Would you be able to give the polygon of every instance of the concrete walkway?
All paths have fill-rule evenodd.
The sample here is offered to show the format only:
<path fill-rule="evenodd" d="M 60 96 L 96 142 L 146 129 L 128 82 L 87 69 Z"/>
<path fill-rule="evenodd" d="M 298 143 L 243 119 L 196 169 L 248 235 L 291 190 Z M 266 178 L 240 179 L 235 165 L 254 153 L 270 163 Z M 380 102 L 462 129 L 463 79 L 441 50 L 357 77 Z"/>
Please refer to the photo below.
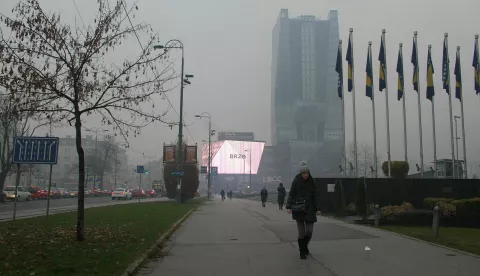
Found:
<path fill-rule="evenodd" d="M 310 249 L 312 256 L 306 260 L 300 260 L 296 242 L 296 224 L 285 211 L 278 210 L 274 204 L 269 204 L 266 208 L 262 208 L 260 202 L 236 199 L 223 202 L 217 199 L 209 202 L 195 212 L 176 233 L 168 245 L 168 254 L 159 261 L 153 261 L 140 271 L 139 275 L 162 276 L 176 275 L 181 276 L 193 275 L 200 276 L 255 275 L 264 276 L 268 275 L 283 276 L 299 275 L 384 276 L 423 276 L 427 275 L 444 276 L 480 276 L 480 258 L 469 256 L 367 227 L 347 224 L 337 220 L 321 217 L 315 227 Z M 365 253 L 365 246 L 370 246 L 370 257 Z"/>

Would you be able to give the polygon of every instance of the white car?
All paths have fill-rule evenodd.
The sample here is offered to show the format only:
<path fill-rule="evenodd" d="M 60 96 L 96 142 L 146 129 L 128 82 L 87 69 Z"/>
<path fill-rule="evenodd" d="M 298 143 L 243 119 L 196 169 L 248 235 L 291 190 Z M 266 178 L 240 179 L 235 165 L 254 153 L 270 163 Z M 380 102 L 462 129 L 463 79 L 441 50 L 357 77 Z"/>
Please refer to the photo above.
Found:
<path fill-rule="evenodd" d="M 114 190 L 111 195 L 112 200 L 119 199 L 128 200 L 126 199 L 131 200 L 132 198 L 132 194 L 128 189 L 122 188 L 118 188 Z"/>
<path fill-rule="evenodd" d="M 26 188 L 20 186 L 18 187 L 17 188 L 17 200 L 19 201 L 23 201 L 21 200 L 27 201 L 31 199 L 31 195 Z M 8 200 L 14 200 L 15 198 L 15 186 L 7 186 L 5 187 L 4 187 L 3 191 L 5 195 L 5 199 Z"/>

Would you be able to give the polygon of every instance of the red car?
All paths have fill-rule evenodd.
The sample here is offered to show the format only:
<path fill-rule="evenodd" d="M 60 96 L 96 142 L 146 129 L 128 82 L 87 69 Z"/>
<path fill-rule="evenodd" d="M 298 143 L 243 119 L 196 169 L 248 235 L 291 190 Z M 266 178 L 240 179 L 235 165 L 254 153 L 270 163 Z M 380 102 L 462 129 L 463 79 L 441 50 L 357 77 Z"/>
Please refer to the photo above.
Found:
<path fill-rule="evenodd" d="M 45 199 L 47 195 L 48 194 L 40 189 L 42 188 L 36 187 L 35 186 L 33 187 L 28 188 L 28 190 L 31 195 L 31 199 Z"/>
<path fill-rule="evenodd" d="M 130 192 L 132 192 L 132 198 L 142 198 L 146 197 L 146 195 L 144 191 L 145 190 L 139 189 L 134 189 Z"/>
<path fill-rule="evenodd" d="M 145 191 L 145 194 L 149 197 L 155 197 L 156 195 L 156 194 L 155 190 L 151 189 L 149 189 Z"/>

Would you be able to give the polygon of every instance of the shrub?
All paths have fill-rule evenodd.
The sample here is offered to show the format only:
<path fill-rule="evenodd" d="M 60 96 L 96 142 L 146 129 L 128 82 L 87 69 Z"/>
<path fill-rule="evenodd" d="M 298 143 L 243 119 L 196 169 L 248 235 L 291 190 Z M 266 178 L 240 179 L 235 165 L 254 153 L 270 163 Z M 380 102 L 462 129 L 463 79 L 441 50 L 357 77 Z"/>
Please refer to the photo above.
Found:
<path fill-rule="evenodd" d="M 472 199 L 467 199 L 455 200 L 451 202 L 451 206 L 452 205 L 456 207 L 457 221 L 460 224 L 466 226 L 476 226 L 480 225 L 480 198 L 470 198 Z"/>
<path fill-rule="evenodd" d="M 405 213 L 414 211 L 413 205 L 407 202 L 403 202 L 399 207 L 398 205 L 394 206 L 386 206 L 381 208 L 381 217 L 386 220 L 389 221 L 398 221 L 402 215 L 406 214 Z"/>
<path fill-rule="evenodd" d="M 447 203 L 443 201 L 439 201 L 438 204 L 438 205 L 440 209 L 440 213 L 442 217 L 452 217 L 456 215 L 456 206 L 453 205 L 449 203 Z"/>
<path fill-rule="evenodd" d="M 397 179 L 405 179 L 406 175 L 408 175 L 409 170 L 409 166 L 408 162 L 402 161 L 391 161 L 391 177 Z M 385 176 L 388 176 L 388 162 L 384 162 L 382 165 L 382 170 Z"/>
<path fill-rule="evenodd" d="M 356 207 L 354 203 L 350 203 L 346 208 L 346 213 L 350 216 L 357 215 Z"/>
<path fill-rule="evenodd" d="M 433 210 L 433 209 L 439 202 L 450 204 L 455 199 L 445 198 L 425 198 L 423 202 L 424 207 L 429 210 Z"/>

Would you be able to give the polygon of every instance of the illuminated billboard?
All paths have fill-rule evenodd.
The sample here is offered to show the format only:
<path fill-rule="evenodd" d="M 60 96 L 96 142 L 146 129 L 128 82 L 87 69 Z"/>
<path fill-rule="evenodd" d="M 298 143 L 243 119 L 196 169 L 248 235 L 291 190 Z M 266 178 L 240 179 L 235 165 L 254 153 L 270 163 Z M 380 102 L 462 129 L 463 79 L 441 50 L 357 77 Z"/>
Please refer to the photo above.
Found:
<path fill-rule="evenodd" d="M 211 167 L 218 167 L 218 174 L 257 174 L 265 145 L 265 142 L 235 141 L 227 140 L 225 141 L 212 142 L 211 146 L 212 160 Z M 202 146 L 202 166 L 208 166 L 208 142 Z"/>

